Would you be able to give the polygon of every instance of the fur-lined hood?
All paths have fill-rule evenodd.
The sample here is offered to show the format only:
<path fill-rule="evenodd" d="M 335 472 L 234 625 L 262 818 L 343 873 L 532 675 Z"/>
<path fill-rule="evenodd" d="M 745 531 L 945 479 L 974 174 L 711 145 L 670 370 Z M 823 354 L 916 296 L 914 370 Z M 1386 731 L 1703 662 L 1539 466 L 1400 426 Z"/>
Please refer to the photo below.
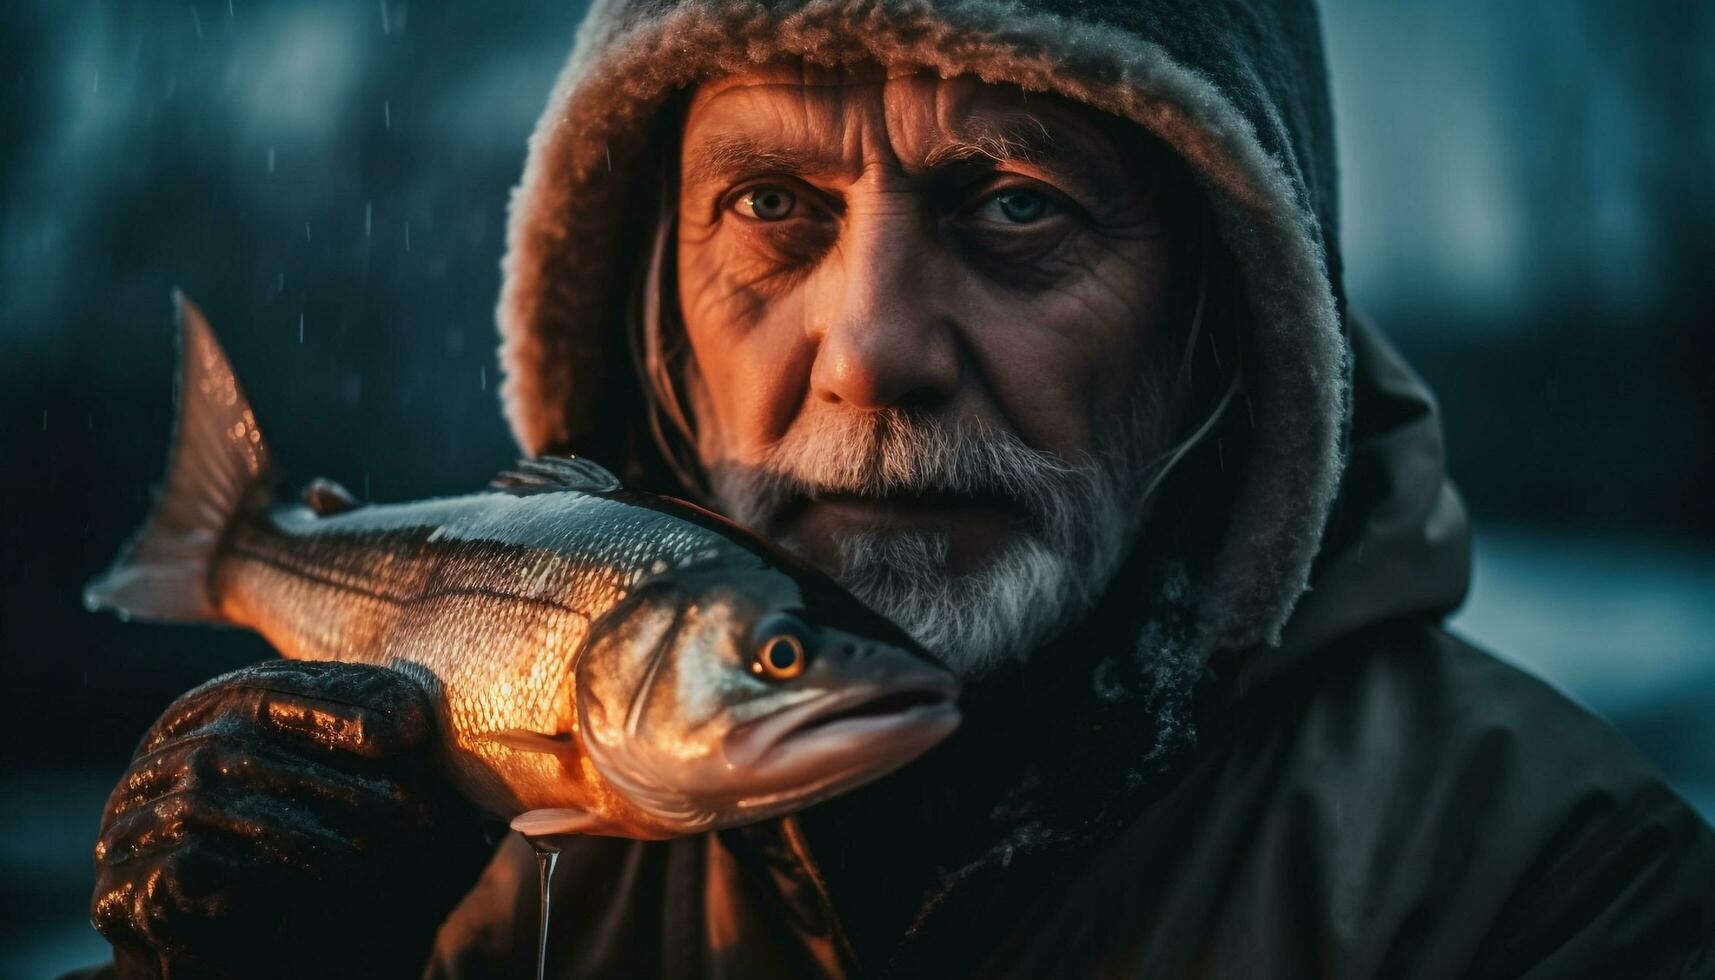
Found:
<path fill-rule="evenodd" d="M 519 443 L 527 452 L 574 451 L 609 460 L 625 453 L 640 399 L 626 344 L 627 290 L 636 280 L 650 233 L 635 218 L 654 209 L 651 119 L 675 92 L 722 73 L 790 55 L 828 64 L 865 60 L 983 78 L 1077 100 L 1145 127 L 1183 157 L 1204 189 L 1218 235 L 1237 267 L 1248 318 L 1242 338 L 1249 431 L 1229 517 L 1199 589 L 1199 647 L 1206 652 L 1277 643 L 1307 584 L 1344 468 L 1352 384 L 1336 229 L 1332 132 L 1318 17 L 1310 0 L 1262 4 L 1240 0 L 786 0 L 596 0 L 532 138 L 525 175 L 513 198 L 499 318 L 506 412 Z"/>

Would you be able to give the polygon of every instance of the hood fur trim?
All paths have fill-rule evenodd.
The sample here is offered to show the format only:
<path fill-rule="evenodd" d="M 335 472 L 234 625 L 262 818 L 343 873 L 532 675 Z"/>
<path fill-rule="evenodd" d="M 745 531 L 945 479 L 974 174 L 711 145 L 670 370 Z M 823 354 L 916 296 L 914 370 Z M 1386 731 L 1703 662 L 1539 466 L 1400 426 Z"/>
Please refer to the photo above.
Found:
<path fill-rule="evenodd" d="M 526 171 L 512 198 L 503 290 L 498 308 L 506 414 L 524 450 L 579 449 L 620 419 L 599 417 L 614 406 L 615 351 L 623 349 L 624 290 L 638 257 L 621 244 L 637 238 L 640 201 L 651 200 L 653 175 L 640 166 L 654 113 L 674 90 L 762 62 L 792 56 L 827 65 L 868 60 L 1056 93 L 1142 125 L 1187 159 L 1209 196 L 1217 228 L 1243 271 L 1251 317 L 1245 380 L 1255 417 L 1252 450 L 1199 619 L 1209 651 L 1278 642 L 1283 627 L 1305 587 L 1342 470 L 1350 370 L 1348 349 L 1319 217 L 1333 211 L 1306 183 L 1302 161 L 1266 150 L 1254 124 L 1214 82 L 1132 31 L 1002 0 L 825 0 L 773 6 L 744 0 L 692 0 L 665 9 L 659 2 L 597 0 L 532 138 Z M 1264 99 L 1261 122 L 1275 146 L 1290 145 L 1277 108 Z"/>

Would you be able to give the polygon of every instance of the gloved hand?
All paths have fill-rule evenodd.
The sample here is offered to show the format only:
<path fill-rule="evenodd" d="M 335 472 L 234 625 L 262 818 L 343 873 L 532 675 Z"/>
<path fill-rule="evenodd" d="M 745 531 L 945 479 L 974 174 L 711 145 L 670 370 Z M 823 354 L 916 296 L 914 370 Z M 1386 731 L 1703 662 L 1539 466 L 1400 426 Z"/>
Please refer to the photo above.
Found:
<path fill-rule="evenodd" d="M 475 880 L 492 849 L 474 807 L 455 795 L 435 768 L 435 720 L 428 697 L 410 680 L 386 669 L 352 664 L 279 661 L 252 666 L 214 679 L 177 700 L 147 733 L 106 806 L 95 852 L 94 924 L 114 945 L 119 976 L 419 976 L 439 922 Z"/>

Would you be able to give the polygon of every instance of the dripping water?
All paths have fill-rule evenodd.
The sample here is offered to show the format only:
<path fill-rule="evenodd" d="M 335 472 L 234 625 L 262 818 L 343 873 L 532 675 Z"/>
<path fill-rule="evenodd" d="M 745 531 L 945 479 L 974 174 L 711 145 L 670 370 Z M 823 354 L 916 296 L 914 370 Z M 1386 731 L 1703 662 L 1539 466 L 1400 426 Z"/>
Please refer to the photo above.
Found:
<path fill-rule="evenodd" d="M 539 929 L 536 980 L 544 980 L 551 907 L 551 883 L 560 852 L 556 844 L 546 839 L 528 838 L 536 853 L 539 882 Z"/>

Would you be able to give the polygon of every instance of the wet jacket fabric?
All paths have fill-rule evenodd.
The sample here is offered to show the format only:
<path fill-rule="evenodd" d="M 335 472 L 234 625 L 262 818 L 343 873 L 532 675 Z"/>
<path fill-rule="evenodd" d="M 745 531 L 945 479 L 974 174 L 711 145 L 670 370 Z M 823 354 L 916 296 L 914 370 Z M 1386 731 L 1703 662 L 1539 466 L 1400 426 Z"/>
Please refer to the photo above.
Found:
<path fill-rule="evenodd" d="M 667 843 L 582 839 L 559 861 L 549 953 L 551 976 L 1715 977 L 1715 836 L 1616 733 L 1553 690 L 1450 634 L 1442 624 L 1468 587 L 1470 531 L 1449 478 L 1434 399 L 1378 332 L 1347 312 L 1341 275 L 1332 126 L 1317 14 L 1309 0 L 596 0 L 538 127 L 512 208 L 500 318 L 507 418 L 525 451 L 575 451 L 622 464 L 629 481 L 677 492 L 652 454 L 627 333 L 659 206 L 664 107 L 698 81 L 775 58 L 876 62 L 1055 93 L 1136 123 L 1173 149 L 1196 177 L 1232 275 L 1222 282 L 1238 318 L 1245 407 L 1225 415 L 1215 441 L 1168 482 L 1152 528 L 1172 527 L 1165 553 L 1136 554 L 1092 619 L 1024 664 L 972 685 L 961 731 L 918 763 L 861 790 L 784 820 Z M 428 974 L 440 977 L 521 976 L 533 969 L 537 916 L 535 860 L 512 838 L 441 932 Z"/>

